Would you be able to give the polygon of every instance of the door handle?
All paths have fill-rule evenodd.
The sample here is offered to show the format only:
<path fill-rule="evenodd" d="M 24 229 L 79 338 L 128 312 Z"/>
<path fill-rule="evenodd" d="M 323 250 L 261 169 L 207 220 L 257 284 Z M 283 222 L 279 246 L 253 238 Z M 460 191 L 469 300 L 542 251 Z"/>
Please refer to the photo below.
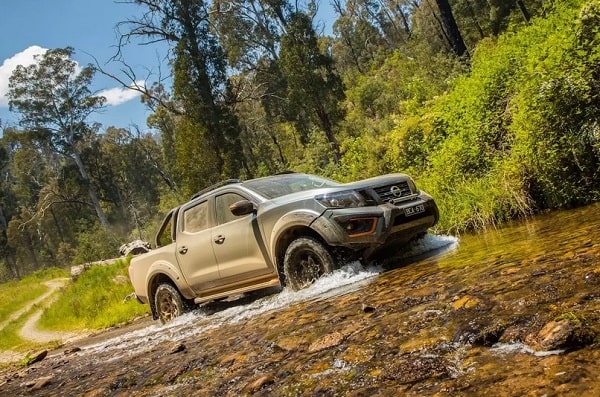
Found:
<path fill-rule="evenodd" d="M 221 235 L 220 235 L 214 240 L 216 244 L 223 244 L 225 240 L 225 237 Z"/>
<path fill-rule="evenodd" d="M 185 246 L 181 246 L 183 247 L 180 247 L 179 252 L 181 254 L 186 254 L 188 250 L 189 249 Z"/>

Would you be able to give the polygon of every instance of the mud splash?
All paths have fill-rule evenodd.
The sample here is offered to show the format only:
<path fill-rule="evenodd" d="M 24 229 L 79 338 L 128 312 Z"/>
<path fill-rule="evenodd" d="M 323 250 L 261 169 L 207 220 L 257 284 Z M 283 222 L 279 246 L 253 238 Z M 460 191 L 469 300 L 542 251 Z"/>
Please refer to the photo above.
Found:
<path fill-rule="evenodd" d="M 600 204 L 581 209 L 554 213 L 484 233 L 459 237 L 431 236 L 378 265 L 364 269 L 351 263 L 303 292 L 269 291 L 262 295 L 207 305 L 165 327 L 155 325 L 84 347 L 74 354 L 71 346 L 28 368 L 11 368 L 0 371 L 0 395 L 96 395 L 304 396 L 479 395 L 510 396 L 596 396 L 600 386 L 597 368 L 600 352 Z"/>

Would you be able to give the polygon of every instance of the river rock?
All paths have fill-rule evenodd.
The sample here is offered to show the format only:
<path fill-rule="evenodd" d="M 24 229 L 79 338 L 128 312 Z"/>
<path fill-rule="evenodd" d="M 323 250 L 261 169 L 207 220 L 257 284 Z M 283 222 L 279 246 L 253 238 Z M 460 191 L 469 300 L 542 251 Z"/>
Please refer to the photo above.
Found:
<path fill-rule="evenodd" d="M 344 337 L 340 332 L 334 332 L 323 337 L 317 340 L 310 345 L 308 351 L 311 353 L 316 352 L 332 347 L 339 345 L 343 341 Z"/>
<path fill-rule="evenodd" d="M 174 354 L 182 352 L 186 350 L 186 348 L 185 344 L 179 342 L 172 345 L 169 351 L 169 354 Z"/>
<path fill-rule="evenodd" d="M 47 356 L 48 352 L 49 351 L 45 350 L 32 357 L 27 360 L 27 365 L 29 366 L 39 362 L 43 360 Z"/>
<path fill-rule="evenodd" d="M 45 376 L 26 383 L 25 386 L 31 390 L 37 390 L 42 388 L 49 384 L 53 380 L 53 376 Z"/>
<path fill-rule="evenodd" d="M 247 393 L 252 393 L 252 394 L 256 392 L 266 385 L 273 384 L 274 382 L 274 377 L 271 375 L 264 375 L 250 382 L 243 390 Z"/>
<path fill-rule="evenodd" d="M 456 310 L 463 309 L 469 309 L 476 306 L 480 305 L 481 301 L 476 297 L 468 296 L 468 295 L 456 300 L 453 304 L 453 308 Z"/>
<path fill-rule="evenodd" d="M 528 344 L 536 350 L 541 351 L 557 350 L 565 346 L 575 331 L 575 325 L 568 319 L 562 319 L 548 322 L 536 335 L 529 335 L 526 340 Z"/>

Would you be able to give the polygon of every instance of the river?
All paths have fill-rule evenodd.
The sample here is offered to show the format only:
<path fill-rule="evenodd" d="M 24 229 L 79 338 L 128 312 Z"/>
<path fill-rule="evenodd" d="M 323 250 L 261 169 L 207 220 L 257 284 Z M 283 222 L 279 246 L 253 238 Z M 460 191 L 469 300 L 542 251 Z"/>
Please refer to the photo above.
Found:
<path fill-rule="evenodd" d="M 317 396 L 476 395 L 511 396 L 597 396 L 600 392 L 600 204 L 579 209 L 549 213 L 474 235 L 456 237 L 430 235 L 382 263 L 363 268 L 357 263 L 350 263 L 301 292 L 272 290 L 223 302 L 207 304 L 165 326 L 147 322 L 116 335 L 109 333 L 52 351 L 45 360 L 26 368 L 10 367 L 0 370 L 0 395 L 84 395 Z"/>

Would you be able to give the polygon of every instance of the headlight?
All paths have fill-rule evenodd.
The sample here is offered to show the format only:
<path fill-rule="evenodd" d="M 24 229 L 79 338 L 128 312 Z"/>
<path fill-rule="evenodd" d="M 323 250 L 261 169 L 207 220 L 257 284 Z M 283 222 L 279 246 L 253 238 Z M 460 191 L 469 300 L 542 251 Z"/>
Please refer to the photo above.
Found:
<path fill-rule="evenodd" d="M 328 208 L 347 208 L 362 207 L 366 205 L 365 199 L 361 194 L 356 191 L 348 191 L 329 193 L 315 196 L 315 200 L 324 206 Z"/>
<path fill-rule="evenodd" d="M 407 182 L 409 187 L 412 194 L 416 194 L 419 192 L 414 181 L 410 178 L 408 178 Z"/>

